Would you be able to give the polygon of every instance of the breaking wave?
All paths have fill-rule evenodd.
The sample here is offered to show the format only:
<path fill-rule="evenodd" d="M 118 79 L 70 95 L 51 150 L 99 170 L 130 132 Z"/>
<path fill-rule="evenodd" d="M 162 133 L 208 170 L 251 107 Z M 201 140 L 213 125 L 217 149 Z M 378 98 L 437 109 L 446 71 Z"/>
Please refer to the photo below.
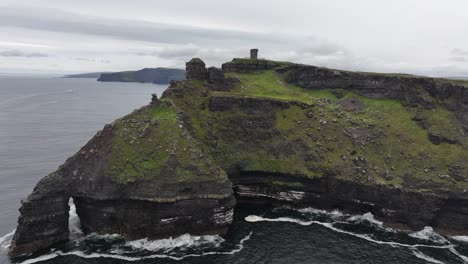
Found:
<path fill-rule="evenodd" d="M 462 242 L 468 243 L 468 236 L 451 236 L 450 238 L 457 241 Z"/>
<path fill-rule="evenodd" d="M 452 244 L 448 239 L 435 232 L 432 227 L 426 227 L 422 230 L 411 233 L 400 231 L 385 227 L 382 221 L 376 220 L 371 212 L 360 215 L 347 215 L 335 210 L 331 212 L 312 208 L 303 208 L 295 211 L 303 213 L 299 218 L 284 216 L 271 218 L 254 215 L 245 216 L 245 221 L 253 223 L 260 222 L 287 222 L 305 226 L 316 225 L 324 227 L 336 232 L 362 239 L 372 243 L 394 247 L 407 248 L 416 257 L 432 263 L 445 263 L 423 253 L 420 249 L 432 249 L 447 250 L 452 254 L 465 263 L 468 263 L 468 257 L 461 254 L 456 250 L 456 245 Z M 455 236 L 450 239 L 464 242 L 468 242 L 468 236 Z M 356 225 L 362 225 L 361 228 L 356 229 Z"/>
<path fill-rule="evenodd" d="M 180 256 L 176 256 L 168 254 L 153 254 L 145 256 L 128 256 L 120 254 L 100 253 L 86 253 L 83 251 L 72 251 L 68 252 L 56 251 L 49 254 L 45 255 L 32 259 L 26 260 L 20 264 L 30 264 L 38 262 L 55 258 L 61 256 L 67 256 L 72 255 L 87 259 L 102 258 L 110 258 L 119 260 L 132 261 L 130 262 L 148 259 L 164 259 L 181 260 L 186 258 L 195 257 L 200 257 L 210 255 L 232 255 L 237 253 L 241 251 L 244 247 L 245 242 L 250 239 L 252 233 L 251 231 L 248 235 L 241 239 L 235 248 L 229 251 L 210 251 L 199 253 L 187 254 Z M 127 243 L 131 244 L 136 242 L 137 247 L 147 245 L 147 243 L 141 243 L 142 240 L 138 240 L 141 242 L 132 241 Z M 167 245 L 168 244 L 163 242 L 161 243 L 156 240 L 151 243 L 163 245 Z M 195 241 L 200 240 L 191 238 L 189 241 Z M 190 243 L 183 243 L 182 246 L 186 246 Z M 177 240 L 178 238 L 174 239 Z"/>
<path fill-rule="evenodd" d="M 184 250 L 190 248 L 212 247 L 216 248 L 220 247 L 225 240 L 221 237 L 217 235 L 196 236 L 192 236 L 188 234 L 184 234 L 184 235 L 174 238 L 155 240 L 142 239 L 128 242 L 125 244 L 133 250 L 141 250 L 154 252 L 158 252 L 162 251 L 166 253 L 172 252 L 177 249 Z"/>
<path fill-rule="evenodd" d="M 252 223 L 271 222 L 278 222 L 298 224 L 305 227 L 314 225 L 371 243 L 406 250 L 416 258 L 423 260 L 429 263 L 441 264 L 451 262 L 433 252 L 444 252 L 443 255 L 464 263 L 468 263 L 468 257 L 462 254 L 458 250 L 464 250 L 463 244 L 468 242 L 468 236 L 459 236 L 445 237 L 435 232 L 430 226 L 416 232 L 406 232 L 385 227 L 382 221 L 376 220 L 371 212 L 360 215 L 351 215 L 343 213 L 337 210 L 333 211 L 328 211 L 311 208 L 296 209 L 286 208 L 273 210 L 265 215 L 249 215 L 244 218 L 246 222 Z M 142 239 L 131 241 L 126 241 L 119 235 L 103 235 L 91 234 L 74 240 L 75 245 L 66 249 L 54 250 L 48 254 L 26 260 L 20 264 L 30 264 L 44 261 L 63 256 L 75 256 L 85 259 L 107 258 L 132 262 L 149 259 L 155 259 L 182 260 L 188 258 L 194 258 L 212 255 L 233 255 L 243 250 L 245 242 L 251 238 L 253 231 L 233 242 L 216 235 L 196 236 L 185 234 L 177 237 L 157 240 Z M 78 228 L 79 222 L 74 205 L 70 201 L 70 228 Z M 3 247 L 8 246 L 14 231 L 0 238 L 0 245 Z"/>
<path fill-rule="evenodd" d="M 410 233 L 409 236 L 411 236 L 411 237 L 423 240 L 431 241 L 442 244 L 447 243 L 448 243 L 448 240 L 442 236 L 438 234 L 434 231 L 432 227 L 428 226 L 427 226 L 423 228 L 425 229 L 412 233 Z"/>
<path fill-rule="evenodd" d="M 15 231 L 14 229 L 13 231 L 7 234 L 0 238 L 0 250 L 8 250 L 8 249 L 10 245 L 11 239 L 13 238 Z"/>
<path fill-rule="evenodd" d="M 417 249 L 412 249 L 412 251 L 413 255 L 420 259 L 424 260 L 430 263 L 440 264 L 444 264 L 444 262 L 437 260 L 431 257 L 426 255 Z"/>

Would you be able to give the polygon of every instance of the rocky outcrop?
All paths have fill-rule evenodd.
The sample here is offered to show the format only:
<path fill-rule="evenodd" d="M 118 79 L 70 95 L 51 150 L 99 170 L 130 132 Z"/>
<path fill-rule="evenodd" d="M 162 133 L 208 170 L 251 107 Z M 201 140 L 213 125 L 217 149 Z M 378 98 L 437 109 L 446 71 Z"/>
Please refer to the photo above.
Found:
<path fill-rule="evenodd" d="M 233 72 L 244 73 L 255 72 L 265 70 L 272 69 L 292 64 L 291 63 L 274 61 L 261 59 L 248 59 L 236 58 L 229 62 L 222 64 L 222 68 L 223 72 Z"/>
<path fill-rule="evenodd" d="M 161 98 L 153 97 L 151 104 L 141 108 L 105 127 L 97 135 L 55 172 L 41 180 L 27 199 L 23 201 L 17 229 L 10 250 L 11 256 L 16 257 L 39 251 L 67 239 L 68 201 L 73 197 L 84 233 L 119 233 L 127 239 L 166 237 L 184 233 L 201 234 L 224 234 L 232 221 L 236 199 L 240 206 L 254 204 L 289 204 L 295 206 L 310 206 L 354 212 L 371 212 L 385 223 L 405 228 L 418 229 L 428 225 L 440 232 L 448 234 L 467 234 L 468 224 L 468 140 L 462 128 L 466 123 L 466 87 L 442 80 L 421 77 L 347 72 L 287 63 L 262 60 L 236 59 L 223 65 L 223 69 L 209 68 L 198 58 L 187 63 L 187 80 L 172 82 Z"/>
<path fill-rule="evenodd" d="M 197 58 L 193 58 L 188 62 L 186 64 L 186 76 L 188 80 L 206 80 L 208 77 L 208 72 L 205 66 L 205 64 L 201 59 Z"/>
<path fill-rule="evenodd" d="M 157 68 L 145 68 L 141 70 L 137 71 L 129 71 L 110 73 L 102 73 L 97 81 L 108 82 L 134 82 L 147 83 L 164 84 L 168 84 L 172 81 L 179 81 L 185 79 L 185 71 L 181 69 L 162 68 L 161 67 Z"/>
<path fill-rule="evenodd" d="M 215 91 L 228 91 L 232 89 L 235 85 L 240 82 L 235 78 L 230 78 L 226 77 L 221 69 L 214 67 L 206 68 L 205 64 L 200 58 L 195 58 L 190 61 L 186 63 L 187 71 L 187 79 L 192 80 L 197 80 L 208 81 L 208 85 L 210 90 Z"/>

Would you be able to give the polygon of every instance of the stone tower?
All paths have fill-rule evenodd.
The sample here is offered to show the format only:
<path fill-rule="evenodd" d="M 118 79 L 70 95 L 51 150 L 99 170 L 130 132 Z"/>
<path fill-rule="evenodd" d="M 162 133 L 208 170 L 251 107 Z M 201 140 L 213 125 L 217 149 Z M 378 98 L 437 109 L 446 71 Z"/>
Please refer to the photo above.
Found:
<path fill-rule="evenodd" d="M 258 59 L 258 49 L 251 49 L 250 52 L 250 59 Z"/>
<path fill-rule="evenodd" d="M 205 66 L 205 64 L 201 59 L 197 58 L 193 58 L 188 62 L 186 64 L 186 79 L 191 80 L 191 79 L 200 80 L 206 80 L 208 77 L 208 72 Z"/>

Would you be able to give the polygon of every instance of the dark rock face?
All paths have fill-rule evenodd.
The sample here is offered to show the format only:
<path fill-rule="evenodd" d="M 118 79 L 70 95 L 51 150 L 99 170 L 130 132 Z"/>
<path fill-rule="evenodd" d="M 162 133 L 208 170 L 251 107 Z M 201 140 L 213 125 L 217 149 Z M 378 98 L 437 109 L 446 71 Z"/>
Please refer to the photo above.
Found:
<path fill-rule="evenodd" d="M 443 144 L 441 143 L 455 144 L 457 143 L 456 140 L 448 138 L 445 137 L 437 133 L 429 133 L 428 136 L 429 139 L 433 144 L 438 145 Z"/>
<path fill-rule="evenodd" d="M 221 69 L 214 67 L 210 67 L 208 70 L 208 86 L 211 91 L 230 91 L 233 87 L 239 83 L 239 80 L 235 78 L 229 77 L 225 77 L 224 74 Z"/>
<path fill-rule="evenodd" d="M 208 77 L 208 72 L 205 66 L 205 64 L 201 59 L 197 58 L 193 58 L 193 59 L 186 63 L 186 78 L 189 80 L 206 80 Z"/>
<path fill-rule="evenodd" d="M 19 219 L 14 241 L 12 242 L 10 254 L 13 256 L 18 256 L 25 255 L 45 249 L 56 243 L 68 240 L 69 233 L 68 226 L 69 213 L 68 196 L 53 195 L 49 197 L 37 200 L 30 200 L 23 202 L 20 211 L 21 215 Z"/>
<path fill-rule="evenodd" d="M 271 110 L 270 113 L 274 109 L 284 109 L 288 108 L 291 104 L 290 102 L 274 100 L 263 99 L 253 98 L 246 97 L 242 98 L 226 96 L 214 96 L 210 98 L 209 109 L 214 112 L 223 111 L 227 111 L 241 108 L 245 113 L 252 115 L 267 113 Z"/>
<path fill-rule="evenodd" d="M 286 63 L 274 61 L 265 60 L 261 59 L 233 59 L 233 61 L 222 64 L 222 68 L 223 72 L 231 72 L 246 73 L 272 69 L 290 64 L 291 63 Z"/>
<path fill-rule="evenodd" d="M 231 176 L 239 205 L 247 205 L 268 204 L 275 205 L 287 203 L 301 207 L 308 206 L 323 209 L 339 209 L 345 212 L 354 213 L 361 213 L 370 212 L 379 219 L 384 219 L 387 224 L 406 229 L 419 230 L 427 226 L 432 226 L 440 232 L 448 234 L 468 234 L 468 221 L 468 200 L 464 199 L 438 195 L 409 192 L 399 189 L 391 189 L 381 186 L 365 186 L 348 181 L 337 180 L 331 177 L 316 179 L 303 179 L 290 175 L 255 172 L 241 172 Z M 273 183 L 282 182 L 281 186 Z"/>
<path fill-rule="evenodd" d="M 217 83 L 222 84 L 224 81 L 225 83 L 225 78 L 224 74 L 221 69 L 215 67 L 212 67 L 208 68 L 208 79 L 210 83 Z"/>
<path fill-rule="evenodd" d="M 338 104 L 342 106 L 346 111 L 355 112 L 360 112 L 364 110 L 365 109 L 365 105 L 359 100 L 355 98 L 347 98 L 349 99 L 340 100 Z"/>
<path fill-rule="evenodd" d="M 104 73 L 100 75 L 98 81 L 107 82 L 137 82 L 146 83 L 167 84 L 173 80 L 177 81 L 185 79 L 185 71 L 181 69 L 159 68 L 145 68 L 138 71 L 131 71 L 111 73 Z"/>
<path fill-rule="evenodd" d="M 126 200 L 104 201 L 82 198 L 76 199 L 77 213 L 79 214 L 82 228 L 85 233 L 107 233 L 112 234 L 117 233 L 122 235 L 127 239 L 137 239 L 146 237 L 153 239 L 179 235 L 186 233 L 199 235 L 210 234 L 223 234 L 227 232 L 228 226 L 232 221 L 233 213 L 233 208 L 235 201 L 232 196 L 223 200 L 211 199 L 203 199 L 183 200 L 171 203 L 158 203 L 147 201 Z"/>

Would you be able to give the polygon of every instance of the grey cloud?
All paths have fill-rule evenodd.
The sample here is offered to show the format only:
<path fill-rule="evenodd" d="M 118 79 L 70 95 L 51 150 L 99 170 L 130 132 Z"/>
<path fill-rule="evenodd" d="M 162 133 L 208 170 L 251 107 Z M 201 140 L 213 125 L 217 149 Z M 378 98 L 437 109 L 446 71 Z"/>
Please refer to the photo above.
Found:
<path fill-rule="evenodd" d="M 216 29 L 209 29 L 203 28 L 151 22 L 136 20 L 118 19 L 114 19 L 90 16 L 67 12 L 59 9 L 37 8 L 32 9 L 7 6 L 0 7 L 0 25 L 5 26 L 66 33 L 74 33 L 110 37 L 128 40 L 168 43 L 180 43 L 221 41 L 235 43 L 242 40 L 257 41 L 270 41 L 273 39 L 277 41 L 280 39 L 273 35 L 243 31 Z"/>
<path fill-rule="evenodd" d="M 310 38 L 306 40 L 306 45 L 296 50 L 295 52 L 300 55 L 305 55 L 326 56 L 344 54 L 345 52 L 344 48 L 341 47 L 333 43 L 326 42 L 318 40 L 314 38 Z"/>
<path fill-rule="evenodd" d="M 458 49 L 460 48 L 454 48 L 456 49 L 452 49 L 451 52 L 452 55 L 463 56 L 468 56 L 468 50 Z"/>
<path fill-rule="evenodd" d="M 450 64 L 446 65 L 441 65 L 443 66 L 434 67 L 429 70 L 428 74 L 435 76 L 466 76 L 466 70 L 456 65 Z"/>
<path fill-rule="evenodd" d="M 94 59 L 82 57 L 77 57 L 79 58 L 74 58 L 74 60 L 80 61 L 95 62 L 106 63 L 106 64 L 111 62 L 110 60 L 104 59 Z"/>
<path fill-rule="evenodd" d="M 142 56 L 152 56 L 167 59 L 174 59 L 191 57 L 195 57 L 195 55 L 199 52 L 200 48 L 196 46 L 190 45 L 187 46 L 169 47 L 160 48 L 153 51 L 147 52 L 138 52 L 137 55 Z"/>
<path fill-rule="evenodd" d="M 454 56 L 455 57 L 450 57 L 449 59 L 450 61 L 459 62 L 468 62 L 468 57 Z"/>
<path fill-rule="evenodd" d="M 151 51 L 137 52 L 136 55 L 141 56 L 150 56 L 159 58 L 164 59 L 174 60 L 181 63 L 195 57 L 198 57 L 205 61 L 209 65 L 218 65 L 231 59 L 234 57 L 243 57 L 248 56 L 248 49 L 232 49 L 210 48 L 203 48 L 199 46 L 192 44 L 187 45 L 176 45 L 168 47 L 155 48 Z"/>
<path fill-rule="evenodd" d="M 4 51 L 0 51 L 0 56 L 5 57 L 21 57 L 32 58 L 49 57 L 49 55 L 44 53 L 34 52 L 25 52 L 18 50 L 8 50 Z"/>

